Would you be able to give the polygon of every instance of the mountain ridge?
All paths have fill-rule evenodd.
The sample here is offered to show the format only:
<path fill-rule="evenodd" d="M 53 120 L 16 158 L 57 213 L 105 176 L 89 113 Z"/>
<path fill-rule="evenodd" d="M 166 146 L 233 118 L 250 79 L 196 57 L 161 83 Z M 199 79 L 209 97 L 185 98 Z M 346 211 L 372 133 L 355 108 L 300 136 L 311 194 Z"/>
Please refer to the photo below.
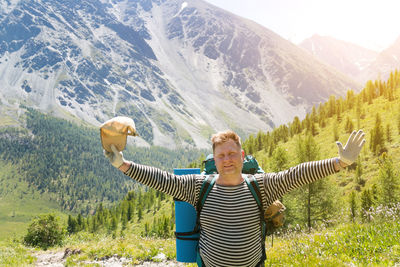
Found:
<path fill-rule="evenodd" d="M 4 83 L 0 93 L 0 102 L 9 110 L 18 110 L 18 105 L 22 104 L 74 120 L 83 120 L 95 126 L 116 115 L 125 115 L 134 119 L 141 137 L 136 140 L 136 144 L 145 146 L 158 145 L 173 148 L 182 146 L 205 148 L 209 146 L 209 137 L 216 131 L 228 128 L 236 129 L 242 137 L 262 129 L 269 129 L 288 121 L 298 114 L 301 118 L 311 106 L 325 100 L 332 94 L 340 95 L 350 88 L 357 89 L 359 85 L 334 69 L 322 64 L 273 32 L 259 25 L 201 1 L 104 1 L 50 0 L 45 3 L 39 0 L 15 1 L 5 3 L 0 18 L 0 80 Z"/>
<path fill-rule="evenodd" d="M 379 52 L 368 49 L 352 43 L 336 39 L 329 36 L 321 36 L 316 34 L 311 37 L 304 40 L 298 45 L 320 60 L 344 73 L 347 73 L 356 80 L 363 84 L 365 84 L 368 80 L 381 79 L 388 79 L 391 71 L 398 68 L 400 56 L 400 37 L 391 45 L 385 49 Z"/>

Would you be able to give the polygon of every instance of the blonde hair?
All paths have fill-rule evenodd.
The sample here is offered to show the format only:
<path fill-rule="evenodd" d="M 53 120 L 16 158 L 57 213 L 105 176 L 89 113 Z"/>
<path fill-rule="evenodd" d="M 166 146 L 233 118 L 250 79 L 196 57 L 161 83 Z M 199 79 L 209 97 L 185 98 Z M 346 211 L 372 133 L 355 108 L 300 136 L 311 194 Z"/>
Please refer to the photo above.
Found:
<path fill-rule="evenodd" d="M 213 152 L 215 151 L 215 147 L 228 141 L 229 140 L 233 140 L 241 149 L 241 142 L 240 138 L 236 133 L 231 130 L 225 130 L 227 131 L 222 131 L 212 135 L 211 139 Z"/>

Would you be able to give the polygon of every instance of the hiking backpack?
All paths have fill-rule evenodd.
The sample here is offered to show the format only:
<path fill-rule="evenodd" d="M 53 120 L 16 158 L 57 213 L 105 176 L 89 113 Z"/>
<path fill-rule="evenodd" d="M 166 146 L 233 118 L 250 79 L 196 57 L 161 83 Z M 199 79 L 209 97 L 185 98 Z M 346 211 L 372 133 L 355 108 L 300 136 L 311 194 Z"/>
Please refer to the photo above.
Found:
<path fill-rule="evenodd" d="M 244 157 L 242 173 L 247 174 L 249 174 L 264 173 L 263 169 L 259 165 L 256 159 L 251 155 L 247 155 Z M 207 175 L 212 174 L 216 174 L 218 173 L 215 165 L 215 161 L 213 155 L 214 154 L 209 154 L 203 162 L 204 170 L 201 174 Z"/>

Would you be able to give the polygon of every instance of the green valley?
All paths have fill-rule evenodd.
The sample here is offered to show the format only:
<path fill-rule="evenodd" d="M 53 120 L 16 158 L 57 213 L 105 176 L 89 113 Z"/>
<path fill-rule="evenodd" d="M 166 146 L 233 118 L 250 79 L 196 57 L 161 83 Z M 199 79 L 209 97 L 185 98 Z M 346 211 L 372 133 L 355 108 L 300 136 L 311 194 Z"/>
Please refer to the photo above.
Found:
<path fill-rule="evenodd" d="M 344 98 L 331 97 L 328 101 L 317 106 L 302 120 L 296 117 L 286 125 L 282 125 L 270 132 L 260 132 L 250 136 L 242 143 L 247 154 L 253 154 L 266 172 L 274 172 L 289 168 L 305 161 L 337 157 L 337 148 L 335 141 L 340 140 L 344 145 L 351 131 L 363 128 L 367 140 L 358 161 L 346 169 L 327 178 L 291 192 L 281 200 L 287 208 L 285 225 L 272 237 L 267 238 L 267 266 L 394 266 L 400 263 L 400 251 L 398 243 L 400 230 L 400 169 L 396 163 L 400 161 L 400 74 L 395 70 L 387 81 L 369 81 L 361 92 L 357 94 L 350 90 Z M 68 248 L 80 252 L 67 257 L 64 264 L 74 267 L 85 261 L 112 257 L 129 258 L 132 265 L 146 260 L 158 261 L 157 256 L 161 254 L 169 261 L 176 257 L 173 235 L 174 227 L 174 207 L 172 198 L 147 187 L 132 184 L 132 190 L 121 194 L 120 200 L 99 197 L 89 212 L 77 215 L 82 209 L 64 209 L 63 224 L 67 233 L 62 245 L 52 249 L 64 251 Z M 192 157 L 183 162 L 184 153 L 174 161 L 150 160 L 153 150 L 144 150 L 140 155 L 130 148 L 125 155 L 127 159 L 150 159 L 143 163 L 171 171 L 171 166 L 184 167 L 200 167 L 205 152 L 192 153 Z M 7 183 L 3 177 L 18 176 L 11 164 L 15 158 L 6 158 L 3 153 L 1 182 L 7 184 L 1 197 L 11 194 L 14 199 L 27 193 L 31 197 L 40 195 L 34 190 L 30 190 L 25 178 Z M 33 249 L 21 244 L 21 237 L 0 246 L 0 252 L 7 253 L 14 262 L 31 264 L 36 260 L 32 257 Z M 53 190 L 43 190 L 42 195 L 54 199 Z M 4 210 L 10 218 L 14 214 L 9 205 Z M 106 162 L 99 157 L 99 166 Z M 0 263 L 8 261 L 0 256 Z M 113 170 L 104 170 L 114 174 Z M 82 202 L 79 207 L 87 205 Z M 64 169 L 66 174 L 73 175 Z M 88 154 L 83 159 L 89 159 Z M 14 185 L 17 190 L 11 190 Z"/>

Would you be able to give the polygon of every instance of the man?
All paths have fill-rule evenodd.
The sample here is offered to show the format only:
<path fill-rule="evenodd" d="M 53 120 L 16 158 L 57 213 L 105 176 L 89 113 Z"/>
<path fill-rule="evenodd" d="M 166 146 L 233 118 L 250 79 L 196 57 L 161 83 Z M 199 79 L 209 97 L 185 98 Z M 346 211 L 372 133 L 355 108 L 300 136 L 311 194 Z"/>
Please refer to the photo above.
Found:
<path fill-rule="evenodd" d="M 212 136 L 213 153 L 217 170 L 219 174 L 215 185 L 210 192 L 200 215 L 200 235 L 199 246 L 200 254 L 205 266 L 264 266 L 263 249 L 261 245 L 261 233 L 259 209 L 248 187 L 244 181 L 241 171 L 243 166 L 244 154 L 239 136 L 231 130 L 220 132 Z M 365 142 L 364 134 L 362 130 L 352 133 L 344 149 L 341 143 L 337 142 L 339 150 L 339 157 L 300 164 L 285 171 L 274 173 L 257 174 L 255 177 L 261 189 L 261 195 L 263 203 L 265 209 L 290 190 L 315 181 L 338 171 L 353 163 L 357 158 Z M 202 175 L 189 175 L 177 176 L 153 167 L 146 166 L 127 161 L 123 157 L 122 153 L 112 146 L 112 152 L 104 152 L 110 160 L 112 165 L 139 182 L 170 195 L 178 199 L 189 202 L 195 207 L 198 199 L 201 186 L 206 176 Z"/>

